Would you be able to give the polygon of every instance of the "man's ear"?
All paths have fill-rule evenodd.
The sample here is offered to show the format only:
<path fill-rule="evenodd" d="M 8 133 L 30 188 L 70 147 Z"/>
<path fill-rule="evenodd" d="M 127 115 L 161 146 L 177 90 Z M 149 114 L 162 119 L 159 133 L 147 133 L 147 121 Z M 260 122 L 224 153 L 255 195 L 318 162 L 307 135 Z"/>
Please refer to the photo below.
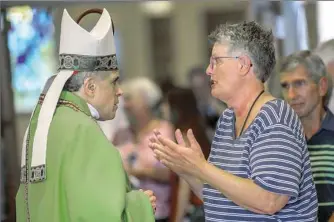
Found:
<path fill-rule="evenodd" d="M 321 77 L 321 79 L 320 79 L 318 84 L 319 92 L 320 96 L 325 96 L 328 90 L 328 78 L 326 77 Z"/>
<path fill-rule="evenodd" d="M 88 96 L 89 98 L 93 98 L 95 96 L 96 84 L 95 80 L 92 78 L 88 78 L 84 80 L 83 87 L 83 91 L 87 97 Z"/>

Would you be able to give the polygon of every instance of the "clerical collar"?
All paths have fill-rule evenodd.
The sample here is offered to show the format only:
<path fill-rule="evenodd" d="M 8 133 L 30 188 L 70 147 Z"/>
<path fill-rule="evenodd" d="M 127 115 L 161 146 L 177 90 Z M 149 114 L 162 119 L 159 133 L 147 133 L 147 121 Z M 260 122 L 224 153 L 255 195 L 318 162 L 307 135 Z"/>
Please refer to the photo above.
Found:
<path fill-rule="evenodd" d="M 97 120 L 101 117 L 100 116 L 98 112 L 91 104 L 87 103 L 88 106 L 90 111 L 93 118 Z"/>

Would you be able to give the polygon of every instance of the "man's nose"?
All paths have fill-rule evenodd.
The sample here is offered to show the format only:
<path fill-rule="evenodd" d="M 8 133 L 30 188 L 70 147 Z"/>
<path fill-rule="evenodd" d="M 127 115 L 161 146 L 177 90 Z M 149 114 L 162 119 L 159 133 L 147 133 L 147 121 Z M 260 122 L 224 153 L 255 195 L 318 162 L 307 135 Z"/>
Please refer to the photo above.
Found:
<path fill-rule="evenodd" d="M 294 87 L 290 87 L 288 90 L 288 94 L 287 94 L 289 99 L 294 99 L 296 96 L 297 95 L 295 90 Z"/>
<path fill-rule="evenodd" d="M 118 96 L 122 96 L 123 94 L 123 92 L 121 88 L 119 87 L 117 90 L 116 96 L 117 95 Z"/>

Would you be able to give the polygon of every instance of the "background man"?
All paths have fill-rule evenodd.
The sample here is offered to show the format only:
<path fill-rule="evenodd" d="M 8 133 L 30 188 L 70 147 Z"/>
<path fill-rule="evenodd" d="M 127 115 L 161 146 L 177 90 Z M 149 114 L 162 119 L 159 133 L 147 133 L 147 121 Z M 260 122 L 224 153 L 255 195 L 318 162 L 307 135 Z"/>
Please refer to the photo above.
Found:
<path fill-rule="evenodd" d="M 283 97 L 293 108 L 301 120 L 307 140 L 308 149 L 310 153 L 310 157 L 313 175 L 317 191 L 319 205 L 318 218 L 319 222 L 334 221 L 334 167 L 333 163 L 334 155 L 333 149 L 334 145 L 334 117 L 332 112 L 327 108 L 328 100 L 331 94 L 332 86 L 329 76 L 327 74 L 325 65 L 319 56 L 313 54 L 309 51 L 300 51 L 290 55 L 283 60 L 280 70 L 280 80 L 283 92 Z"/>

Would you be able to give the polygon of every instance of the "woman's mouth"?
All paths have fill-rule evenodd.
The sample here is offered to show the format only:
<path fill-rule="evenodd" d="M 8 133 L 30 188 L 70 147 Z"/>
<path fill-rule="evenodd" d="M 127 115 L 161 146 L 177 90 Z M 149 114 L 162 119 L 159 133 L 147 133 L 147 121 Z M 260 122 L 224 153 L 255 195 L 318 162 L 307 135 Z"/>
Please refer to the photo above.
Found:
<path fill-rule="evenodd" d="M 211 86 L 212 88 L 217 82 L 213 80 L 210 80 Z"/>

